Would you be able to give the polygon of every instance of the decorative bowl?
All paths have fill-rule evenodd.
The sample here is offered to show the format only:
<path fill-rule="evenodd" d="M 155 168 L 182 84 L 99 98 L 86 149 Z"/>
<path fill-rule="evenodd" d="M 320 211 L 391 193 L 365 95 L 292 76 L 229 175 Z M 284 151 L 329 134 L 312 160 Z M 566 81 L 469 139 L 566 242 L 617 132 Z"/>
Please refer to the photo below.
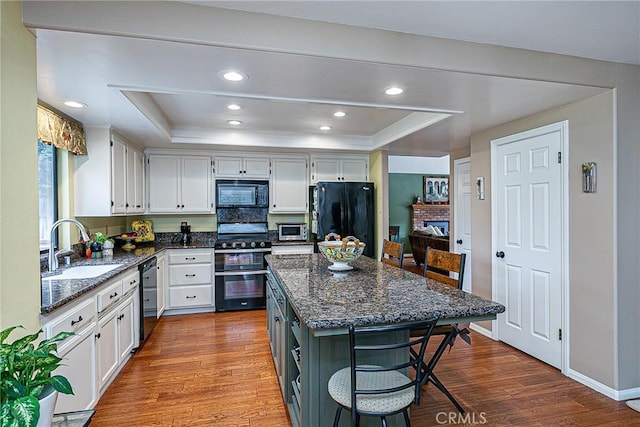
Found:
<path fill-rule="evenodd" d="M 353 237 L 349 237 L 347 241 L 329 241 L 327 240 L 318 242 L 319 251 L 326 257 L 328 261 L 332 263 L 328 268 L 333 271 L 344 271 L 353 269 L 353 267 L 348 264 L 361 256 L 365 248 L 366 244 L 359 241 Z"/>

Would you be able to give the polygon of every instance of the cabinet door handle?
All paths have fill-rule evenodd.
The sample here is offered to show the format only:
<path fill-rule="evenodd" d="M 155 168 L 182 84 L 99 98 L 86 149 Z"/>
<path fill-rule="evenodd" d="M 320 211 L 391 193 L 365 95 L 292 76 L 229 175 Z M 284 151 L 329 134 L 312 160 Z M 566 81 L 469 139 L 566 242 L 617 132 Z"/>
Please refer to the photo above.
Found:
<path fill-rule="evenodd" d="M 142 301 L 147 302 L 151 301 L 149 300 L 151 299 L 145 299 Z"/>
<path fill-rule="evenodd" d="M 277 316 L 275 316 L 274 319 L 275 322 L 279 322 L 280 320 L 281 319 Z"/>
<path fill-rule="evenodd" d="M 118 293 L 116 292 L 108 297 L 111 299 L 112 299 L 116 297 L 117 295 L 118 297 Z"/>
<path fill-rule="evenodd" d="M 180 205 L 179 204 L 175 207 L 180 208 Z"/>
<path fill-rule="evenodd" d="M 196 274 L 185 274 L 185 277 L 196 277 Z"/>
<path fill-rule="evenodd" d="M 195 296 L 186 296 L 187 299 L 194 299 L 197 297 Z"/>
<path fill-rule="evenodd" d="M 186 206 L 182 205 L 181 204 L 181 208 L 184 208 Z"/>
<path fill-rule="evenodd" d="M 80 315 L 77 321 L 72 320 L 71 322 L 71 326 L 74 326 L 75 324 L 80 323 L 83 319 L 82 315 L 81 317 Z"/>
<path fill-rule="evenodd" d="M 101 333 L 99 333 L 94 336 L 98 339 L 100 339 L 101 335 Z"/>
<path fill-rule="evenodd" d="M 185 257 L 185 260 L 196 260 L 196 257 Z"/>
<path fill-rule="evenodd" d="M 122 320 L 125 316 L 124 314 L 121 315 L 117 317 L 118 320 Z"/>

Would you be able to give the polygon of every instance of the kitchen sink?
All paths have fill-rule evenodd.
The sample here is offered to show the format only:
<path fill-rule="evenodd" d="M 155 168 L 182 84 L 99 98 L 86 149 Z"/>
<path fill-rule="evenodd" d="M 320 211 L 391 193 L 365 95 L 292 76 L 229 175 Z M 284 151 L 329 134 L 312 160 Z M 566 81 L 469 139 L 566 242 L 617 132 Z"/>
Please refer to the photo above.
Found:
<path fill-rule="evenodd" d="M 42 278 L 43 281 L 50 280 L 84 279 L 94 278 L 113 270 L 123 265 L 124 264 L 108 264 L 104 265 L 86 265 L 67 268 L 59 274 Z"/>

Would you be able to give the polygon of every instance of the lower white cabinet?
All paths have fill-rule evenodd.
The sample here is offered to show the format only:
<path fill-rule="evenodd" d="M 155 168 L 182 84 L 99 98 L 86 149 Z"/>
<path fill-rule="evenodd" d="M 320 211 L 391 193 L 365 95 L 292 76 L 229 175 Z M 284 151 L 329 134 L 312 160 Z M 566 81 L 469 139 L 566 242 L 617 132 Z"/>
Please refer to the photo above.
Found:
<path fill-rule="evenodd" d="M 135 330 L 134 295 L 130 294 L 124 301 L 119 304 L 117 308 L 111 311 L 99 319 L 98 324 L 97 344 L 98 354 L 99 390 L 101 390 L 112 381 L 112 376 L 120 366 L 120 365 L 129 355 L 135 344 Z"/>
<path fill-rule="evenodd" d="M 52 313 L 41 316 L 45 338 L 50 338 L 61 332 L 74 332 L 74 334 L 58 344 L 58 355 L 63 358 L 63 364 L 54 372 L 66 377 L 70 382 L 74 391 L 73 395 L 59 394 L 54 413 L 78 411 L 93 408 L 101 395 L 127 361 L 132 351 L 138 344 L 139 314 L 138 283 L 132 284 L 138 269 L 133 269 L 116 276 L 97 290 L 85 295 Z"/>
<path fill-rule="evenodd" d="M 301 254 L 314 254 L 314 246 L 312 243 L 306 244 L 302 243 L 300 244 L 272 245 L 272 255 L 278 255 Z"/>
<path fill-rule="evenodd" d="M 160 318 L 163 313 L 165 309 L 166 293 L 166 258 L 164 254 L 157 257 L 157 318 Z"/>
<path fill-rule="evenodd" d="M 213 262 L 213 249 L 180 249 L 167 251 L 168 269 L 168 281 L 167 292 L 168 298 L 167 309 L 188 309 L 193 308 L 203 311 L 207 310 L 212 311 L 214 307 Z"/>

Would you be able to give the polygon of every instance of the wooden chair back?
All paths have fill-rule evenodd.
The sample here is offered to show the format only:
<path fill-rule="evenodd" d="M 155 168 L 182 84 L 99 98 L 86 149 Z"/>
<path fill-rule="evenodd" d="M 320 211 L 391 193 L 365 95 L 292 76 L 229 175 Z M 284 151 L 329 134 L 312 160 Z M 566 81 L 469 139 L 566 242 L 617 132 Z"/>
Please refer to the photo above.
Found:
<path fill-rule="evenodd" d="M 395 266 L 402 269 L 404 250 L 404 244 L 400 242 L 392 242 L 385 239 L 383 242 L 383 247 L 382 251 L 381 262 L 386 264 Z"/>
<path fill-rule="evenodd" d="M 435 249 L 428 247 L 426 251 L 423 274 L 426 277 L 462 290 L 464 275 L 464 269 L 466 254 L 459 254 Z M 449 276 L 450 272 L 458 273 L 458 279 Z"/>

